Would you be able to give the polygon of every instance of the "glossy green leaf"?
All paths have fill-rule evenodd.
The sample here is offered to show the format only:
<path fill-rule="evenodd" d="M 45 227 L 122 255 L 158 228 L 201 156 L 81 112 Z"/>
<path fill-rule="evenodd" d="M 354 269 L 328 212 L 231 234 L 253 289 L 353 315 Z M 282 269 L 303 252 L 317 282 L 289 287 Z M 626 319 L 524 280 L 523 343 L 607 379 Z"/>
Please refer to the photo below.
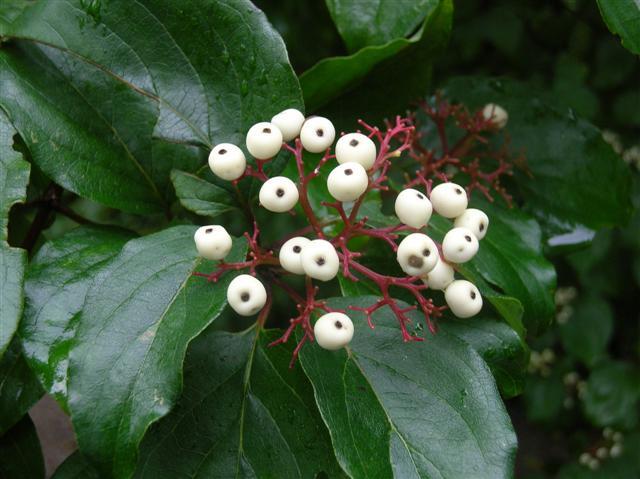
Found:
<path fill-rule="evenodd" d="M 12 427 L 42 396 L 44 392 L 37 378 L 30 369 L 21 348 L 19 338 L 16 335 L 0 361 L 0 436 Z"/>
<path fill-rule="evenodd" d="M 576 117 L 571 110 L 562 111 L 549 104 L 544 94 L 529 85 L 505 79 L 469 78 L 455 78 L 447 84 L 446 93 L 451 100 L 464 102 L 471 109 L 479 108 L 490 101 L 504 106 L 510 115 L 506 130 L 510 139 L 510 149 L 514 154 L 523 153 L 526 158 L 525 169 L 516 168 L 514 177 L 524 209 L 532 213 L 542 224 L 550 246 L 557 247 L 589 241 L 593 235 L 592 230 L 627 223 L 632 210 L 630 200 L 630 180 L 627 167 L 602 138 L 599 130 L 589 123 Z"/>
<path fill-rule="evenodd" d="M 598 5 L 603 19 L 612 33 L 619 36 L 623 46 L 636 55 L 640 55 L 640 0 L 597 0 Z"/>
<path fill-rule="evenodd" d="M 85 456 L 84 456 L 78 451 L 76 451 L 63 462 L 56 470 L 51 479 L 98 479 L 101 477 Z"/>
<path fill-rule="evenodd" d="M 193 174 L 177 170 L 173 170 L 171 174 L 171 180 L 176 191 L 176 195 L 183 207 L 199 215 L 213 217 L 238 208 L 236 199 L 231 192 L 221 187 L 207 181 Z"/>
<path fill-rule="evenodd" d="M 583 403 L 585 414 L 595 426 L 602 427 L 609 426 L 626 430 L 638 425 L 640 406 L 640 371 L 630 364 L 613 361 L 608 361 L 599 364 L 591 373 L 588 379 Z"/>
<path fill-rule="evenodd" d="M 440 322 L 439 327 L 446 332 L 456 336 L 466 342 L 478 352 L 489 366 L 502 395 L 507 398 L 513 397 L 522 393 L 524 386 L 524 375 L 529 362 L 528 349 L 525 342 L 511 327 L 504 323 L 496 320 L 479 317 L 464 320 L 454 319 L 447 319 Z"/>
<path fill-rule="evenodd" d="M 182 146 L 186 159 L 156 151 L 157 138 L 209 147 L 215 142 L 228 141 L 240 144 L 242 136 L 251 125 L 285 108 L 302 106 L 298 82 L 288 63 L 283 43 L 259 10 L 246 0 L 169 2 L 158 0 L 87 2 L 79 0 L 63 0 L 54 2 L 39 2 L 24 10 L 9 27 L 8 36 L 13 37 L 20 48 L 2 49 L 2 90 L 0 101 L 31 150 L 34 160 L 48 175 L 66 188 L 101 203 L 135 213 L 157 211 L 166 208 L 165 193 L 172 167 L 192 172 L 200 161 L 198 153 Z"/>
<path fill-rule="evenodd" d="M 321 61 L 302 75 L 300 79 L 307 110 L 312 111 L 320 110 L 340 125 L 353 128 L 357 118 L 366 115 L 365 119 L 375 122 L 402 112 L 407 108 L 409 103 L 426 93 L 434 61 L 447 43 L 451 26 L 453 8 L 451 0 L 440 0 L 429 12 L 419 31 L 409 39 L 399 38 L 382 45 L 363 48 L 351 56 L 327 58 Z"/>
<path fill-rule="evenodd" d="M 13 428 L 0 437 L 0 476 L 4 479 L 43 479 L 45 476 L 44 462 L 38 437 L 34 426 L 29 416 L 25 415 Z"/>
<path fill-rule="evenodd" d="M 330 432 L 337 459 L 345 471 L 352 477 L 396 477 L 400 478 L 433 477 L 511 477 L 516 443 L 515 435 L 488 367 L 479 354 L 466 342 L 444 330 L 422 343 L 403 343 L 396 320 L 388 309 L 384 308 L 374 314 L 375 330 L 369 328 L 363 315 L 357 312 L 350 312 L 355 328 L 354 338 L 349 349 L 335 352 L 326 351 L 311 343 L 301 351 L 301 362 L 314 387 L 317 404 Z M 346 308 L 351 305 L 370 306 L 377 298 L 370 297 L 332 299 L 329 304 L 335 308 Z M 419 314 L 414 314 L 415 322 L 420 320 Z"/>
<path fill-rule="evenodd" d="M 38 376 L 42 384 L 64 409 L 68 409 L 67 402 L 67 386 L 69 353 L 78 323 L 78 315 L 83 306 L 86 294 L 93 281 L 104 266 L 119 253 L 121 248 L 132 235 L 122 230 L 94 227 L 80 227 L 42 246 L 30 263 L 25 284 L 26 302 L 24 316 L 20 326 L 20 334 L 26 358 L 31 368 Z"/>
<path fill-rule="evenodd" d="M 608 302 L 596 296 L 588 296 L 580 298 L 569 307 L 576 308 L 567 322 L 560 325 L 560 334 L 563 346 L 567 352 L 587 365 L 593 365 L 605 356 L 607 347 L 613 333 L 614 321 L 613 312 Z"/>
<path fill-rule="evenodd" d="M 79 314 L 69 361 L 68 402 L 80 449 L 100 468 L 102 474 L 127 477 L 133 472 L 139 442 L 150 424 L 168 413 L 180 393 L 182 364 L 187 344 L 219 315 L 226 303 L 226 287 L 233 275 L 228 275 L 215 285 L 191 274 L 196 270 L 210 272 L 215 265 L 198 257 L 193 242 L 194 226 L 178 226 L 126 243 L 119 255 L 101 270 L 88 291 L 83 308 Z M 228 258 L 229 262 L 245 258 L 246 242 L 240 239 L 234 241 L 234 248 Z"/>
<path fill-rule="evenodd" d="M 384 44 L 401 37 L 406 37 L 418 28 L 427 14 L 436 6 L 438 0 L 411 0 L 399 2 L 395 0 L 376 0 L 364 2 L 355 0 L 325 0 L 330 14 L 350 52 L 354 52 L 364 47 Z"/>
<path fill-rule="evenodd" d="M 24 201 L 30 172 L 30 165 L 23 159 L 21 154 L 13 149 L 15 130 L 4 113 L 0 108 L 0 296 L 2 300 L 2 306 L 0 310 L 0 359 L 8 346 L 17 328 L 23 307 L 23 280 L 26 261 L 26 251 L 8 245 L 8 225 L 10 208 L 16 203 Z"/>
<path fill-rule="evenodd" d="M 268 348 L 267 344 L 279 336 L 279 331 L 260 332 L 256 326 L 240 334 L 233 334 L 209 329 L 194 341 L 187 354 L 184 373 L 185 383 L 183 395 L 174 411 L 150 430 L 141 447 L 141 458 L 136 477 L 155 478 L 165 475 L 173 477 L 248 477 L 313 478 L 322 471 L 328 477 L 338 477 L 338 471 L 328 435 L 313 401 L 313 391 L 301 368 L 288 369 L 293 345 Z"/>

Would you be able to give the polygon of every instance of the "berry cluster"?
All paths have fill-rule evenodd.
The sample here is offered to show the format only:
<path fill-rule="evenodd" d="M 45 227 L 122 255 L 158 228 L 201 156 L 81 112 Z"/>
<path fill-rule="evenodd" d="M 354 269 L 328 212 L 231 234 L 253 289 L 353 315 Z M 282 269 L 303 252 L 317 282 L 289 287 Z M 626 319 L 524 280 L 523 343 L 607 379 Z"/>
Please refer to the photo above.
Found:
<path fill-rule="evenodd" d="M 584 466 L 592 470 L 597 470 L 600 466 L 602 462 L 610 458 L 614 459 L 620 456 L 624 450 L 624 437 L 622 433 L 607 427 L 602 432 L 603 439 L 599 441 L 579 456 L 579 463 Z"/>
<path fill-rule="evenodd" d="M 245 233 L 249 248 L 247 260 L 229 264 L 223 260 L 231 250 L 232 239 L 223 226 L 214 225 L 199 227 L 194 237 L 197 250 L 202 257 L 219 261 L 217 270 L 210 274 L 195 273 L 216 282 L 226 271 L 248 270 L 231 281 L 227 291 L 228 304 L 240 315 L 249 316 L 260 313 L 259 320 L 265 321 L 270 305 L 269 294 L 259 276 L 268 284 L 282 288 L 297 304 L 298 316 L 290 320 L 290 326 L 274 344 L 286 342 L 297 327 L 302 328 L 303 335 L 294 352 L 292 364 L 304 342 L 314 340 L 325 349 L 334 350 L 346 346 L 353 338 L 353 323 L 345 311 L 334 311 L 316 297 L 318 290 L 313 281 L 331 281 L 340 272 L 347 279 L 354 281 L 364 279 L 376 285 L 380 292 L 380 299 L 370 307 L 350 307 L 365 313 L 370 327 L 374 327 L 371 314 L 386 305 L 395 313 L 404 341 L 423 340 L 419 335 L 408 331 L 409 312 L 420 308 L 429 331 L 436 332 L 431 318 L 440 315 L 444 307 L 439 307 L 421 293 L 428 288 L 444 291 L 446 303 L 454 315 L 463 318 L 471 317 L 479 312 L 483 305 L 481 294 L 471 282 L 454 279 L 455 264 L 465 263 L 474 257 L 489 226 L 488 216 L 478 209 L 468 208 L 468 190 L 448 180 L 445 175 L 435 175 L 445 181 L 435 186 L 420 171 L 395 198 L 395 211 L 400 223 L 393 226 L 378 228 L 370 225 L 366 216 L 359 217 L 360 208 L 371 191 L 389 191 L 388 172 L 393 163 L 405 150 L 414 158 L 417 133 L 414 118 L 397 118 L 383 131 L 360 120 L 363 131 L 340 135 L 332 155 L 331 148 L 337 135 L 331 120 L 318 116 L 307 118 L 296 109 L 288 109 L 274 116 L 270 122 L 260 122 L 250 128 L 246 136 L 246 149 L 255 160 L 255 165 L 248 165 L 242 149 L 226 142 L 216 145 L 209 154 L 209 166 L 216 176 L 233 183 L 239 193 L 238 182 L 249 176 L 263 182 L 259 192 L 259 205 L 270 212 L 295 214 L 293 209 L 299 204 L 309 225 L 287 237 L 270 249 L 259 245 L 259 227 L 255 220 L 252 234 Z M 350 249 L 349 241 L 357 236 L 385 241 L 395 253 L 399 266 L 407 276 L 390 276 L 374 271 L 357 260 L 363 253 Z M 328 176 L 326 186 L 335 201 L 322 203 L 337 213 L 336 218 L 322 222 L 311 207 L 308 191 L 321 169 L 334 158 L 337 163 Z M 295 159 L 298 176 L 297 183 L 284 176 L 268 177 L 263 166 L 282 150 L 290 152 Z M 422 232 L 434 212 L 454 222 L 440 245 Z M 498 106 L 489 106 L 474 115 L 486 130 L 496 130 L 506 124 L 506 112 Z M 404 289 L 415 298 L 417 305 L 404 307 L 390 294 L 393 288 Z M 306 293 L 301 296 L 286 280 L 287 275 L 305 275 Z M 304 167 L 304 151 L 312 153 L 323 153 L 316 167 L 308 174 Z M 318 310 L 325 313 L 311 325 L 312 317 Z M 409 233 L 396 244 L 404 232 Z"/>

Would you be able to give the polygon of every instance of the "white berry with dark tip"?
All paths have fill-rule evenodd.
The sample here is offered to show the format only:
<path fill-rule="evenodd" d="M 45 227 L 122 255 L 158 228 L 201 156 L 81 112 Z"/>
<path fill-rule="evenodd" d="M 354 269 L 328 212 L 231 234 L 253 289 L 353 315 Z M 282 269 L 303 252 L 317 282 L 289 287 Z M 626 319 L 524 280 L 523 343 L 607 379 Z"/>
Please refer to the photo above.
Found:
<path fill-rule="evenodd" d="M 435 267 L 423 278 L 423 282 L 431 289 L 436 290 L 445 290 L 454 280 L 454 270 L 451 265 L 450 265 L 440 258 Z"/>
<path fill-rule="evenodd" d="M 477 253 L 479 248 L 479 244 L 478 240 L 471 230 L 461 227 L 456 227 L 447 232 L 443 240 L 442 247 L 444 258 L 448 261 L 454 263 L 464 263 L 472 259 Z"/>
<path fill-rule="evenodd" d="M 424 276 L 432 270 L 436 265 L 438 261 L 438 250 L 434 241 L 426 235 L 421 233 L 412 233 L 404 238 L 398 246 L 397 255 L 397 260 L 400 266 L 405 273 L 411 276 Z"/>
<path fill-rule="evenodd" d="M 199 255 L 207 259 L 216 260 L 223 259 L 230 251 L 232 247 L 232 239 L 224 227 L 219 225 L 207 225 L 197 229 L 194 235 L 194 241 Z"/>
<path fill-rule="evenodd" d="M 431 192 L 430 200 L 436 213 L 446 218 L 454 218 L 462 214 L 467 207 L 468 203 L 468 199 L 467 194 L 463 187 L 454 183 L 448 182 L 437 185 Z"/>
<path fill-rule="evenodd" d="M 342 202 L 349 201 L 355 201 L 367 190 L 369 178 L 363 166 L 358 163 L 352 162 L 348 162 L 340 165 L 332 170 L 327 180 L 327 186 L 330 194 L 337 200 Z"/>
<path fill-rule="evenodd" d="M 489 224 L 489 218 L 484 212 L 478 209 L 468 208 L 459 216 L 455 219 L 454 224 L 455 227 L 463 227 L 469 229 L 477 238 L 479 240 L 483 239 L 487 232 Z"/>
<path fill-rule="evenodd" d="M 274 116 L 271 120 L 271 123 L 276 125 L 282 133 L 283 140 L 286 142 L 291 141 L 299 135 L 305 119 L 304 115 L 299 110 L 291 108 L 283 111 Z"/>
<path fill-rule="evenodd" d="M 349 344 L 353 337 L 354 331 L 352 320 L 346 314 L 338 312 L 331 312 L 320 317 L 316 322 L 314 326 L 314 333 L 315 339 L 319 346 L 324 349 L 334 351 L 342 348 Z"/>
<path fill-rule="evenodd" d="M 311 241 L 304 246 L 301 253 L 301 260 L 302 268 L 305 274 L 312 278 L 324 281 L 329 281 L 337 275 L 339 268 L 339 257 L 334 247 L 330 242 L 321 239 L 317 239 Z"/>
<path fill-rule="evenodd" d="M 297 204 L 299 197 L 299 192 L 294 182 L 287 177 L 279 176 L 267 180 L 262 186 L 259 193 L 259 201 L 262 206 L 268 210 L 274 212 L 285 212 L 290 210 Z"/>
<path fill-rule="evenodd" d="M 278 154 L 282 146 L 283 136 L 280 130 L 275 124 L 267 122 L 261 122 L 252 126 L 248 132 L 246 138 L 246 143 L 247 149 L 252 156 L 257 159 L 264 160 L 269 159 Z"/>
<path fill-rule="evenodd" d="M 335 128 L 329 119 L 322 117 L 316 116 L 307 119 L 303 125 L 300 134 L 300 139 L 303 147 L 306 150 L 313 153 L 319 153 L 324 151 L 332 145 L 335 138 Z"/>
<path fill-rule="evenodd" d="M 337 141 L 335 149 L 336 160 L 340 163 L 355 162 L 360 164 L 367 170 L 373 166 L 377 155 L 377 150 L 374 142 L 368 137 L 360 133 L 350 133 L 343 136 Z"/>
<path fill-rule="evenodd" d="M 252 276 L 247 274 L 242 274 L 233 279 L 229 285 L 227 291 L 227 300 L 229 304 L 235 312 L 243 316 L 251 316 L 259 312 L 264 306 L 267 299 L 267 295 L 265 287 L 259 280 Z"/>
<path fill-rule="evenodd" d="M 501 129 L 505 127 L 508 121 L 508 113 L 504 108 L 496 104 L 490 103 L 484 106 L 482 113 L 483 117 L 487 120 L 491 120 L 492 123 L 496 128 Z"/>
<path fill-rule="evenodd" d="M 474 284 L 465 280 L 454 280 L 445 290 L 445 299 L 447 304 L 454 315 L 459 318 L 468 318 L 477 314 L 482 309 L 483 301 L 480 292 Z"/>
<path fill-rule="evenodd" d="M 421 228 L 427 224 L 432 214 L 432 205 L 429 199 L 424 194 L 417 190 L 408 188 L 400 192 L 397 197 L 395 203 L 395 212 L 401 222 L 414 228 Z"/>
<path fill-rule="evenodd" d="M 296 274 L 306 274 L 302 266 L 301 255 L 303 248 L 311 241 L 307 238 L 303 237 L 294 237 L 285 242 L 280 249 L 279 256 L 280 265 L 287 271 Z"/>
<path fill-rule="evenodd" d="M 210 168 L 215 175 L 225 180 L 230 181 L 236 180 L 244 174 L 246 167 L 246 159 L 244 154 L 240 148 L 235 145 L 228 143 L 222 143 L 215 146 L 210 153 L 208 159 L 208 163 Z"/>

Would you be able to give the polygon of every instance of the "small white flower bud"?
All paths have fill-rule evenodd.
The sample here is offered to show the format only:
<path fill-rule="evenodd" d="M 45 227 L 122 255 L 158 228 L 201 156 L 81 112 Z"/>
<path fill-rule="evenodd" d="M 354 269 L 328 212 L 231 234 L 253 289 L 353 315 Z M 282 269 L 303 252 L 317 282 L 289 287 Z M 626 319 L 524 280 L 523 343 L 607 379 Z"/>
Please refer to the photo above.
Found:
<path fill-rule="evenodd" d="M 306 150 L 313 153 L 318 153 L 322 152 L 331 146 L 335 138 L 335 129 L 331 121 L 323 117 L 316 116 L 307 119 L 303 125 L 300 134 L 300 139 L 303 147 Z"/>
<path fill-rule="evenodd" d="M 373 166 L 377 155 L 377 150 L 374 142 L 368 137 L 360 133 L 349 133 L 341 137 L 338 141 L 335 148 L 336 158 L 339 164 L 350 162 L 358 163 L 367 170 Z"/>
<path fill-rule="evenodd" d="M 397 255 L 397 261 L 404 272 L 408 275 L 422 277 L 434 269 L 439 259 L 439 254 L 436 244 L 427 235 L 420 233 L 412 233 L 404 238 L 398 246 Z"/>
<path fill-rule="evenodd" d="M 305 274 L 312 278 L 324 281 L 328 281 L 332 279 L 337 275 L 339 268 L 339 257 L 334 247 L 330 242 L 321 239 L 317 239 L 309 242 L 303 247 L 301 255 L 301 263 Z"/>
<path fill-rule="evenodd" d="M 268 210 L 274 212 L 285 212 L 290 210 L 297 204 L 299 197 L 299 192 L 294 182 L 288 178 L 281 176 L 268 179 L 262 186 L 259 193 L 259 201 L 262 206 Z"/>
<path fill-rule="evenodd" d="M 277 126 L 281 132 L 284 141 L 287 142 L 292 140 L 299 135 L 305 119 L 304 115 L 299 110 L 291 108 L 283 111 L 274 116 L 271 120 L 271 123 Z"/>
<path fill-rule="evenodd" d="M 395 212 L 401 222 L 414 228 L 421 228 L 426 225 L 431 217 L 432 211 L 432 206 L 430 201 L 424 194 L 417 190 L 408 188 L 401 191 L 398 195 L 395 202 Z"/>
<path fill-rule="evenodd" d="M 320 317 L 316 322 L 314 326 L 314 331 L 315 339 L 319 346 L 325 349 L 334 351 L 342 348 L 349 344 L 353 337 L 354 331 L 353 324 L 350 318 L 345 314 L 338 312 L 331 312 Z"/>
<path fill-rule="evenodd" d="M 465 280 L 454 280 L 445 290 L 445 300 L 454 315 L 459 318 L 468 318 L 474 316 L 481 310 L 483 303 L 481 295 L 476 286 L 470 282 Z"/>
<path fill-rule="evenodd" d="M 269 159 L 277 155 L 282 146 L 283 140 L 282 134 L 278 127 L 272 123 L 266 122 L 261 122 L 252 126 L 248 132 L 246 138 L 246 143 L 247 149 L 252 156 L 257 159 L 264 160 Z"/>
<path fill-rule="evenodd" d="M 431 192 L 430 198 L 434 211 L 445 218 L 454 218 L 459 216 L 464 212 L 468 205 L 468 199 L 466 191 L 460 185 L 449 182 L 437 185 Z"/>
<path fill-rule="evenodd" d="M 266 289 L 260 281 L 251 275 L 246 274 L 242 274 L 232 280 L 227 290 L 227 300 L 229 304 L 235 312 L 243 316 L 251 316 L 259 312 L 265 305 L 267 298 Z"/>
<path fill-rule="evenodd" d="M 342 202 L 349 201 L 353 201 L 359 198 L 366 190 L 368 186 L 368 176 L 363 166 L 358 163 L 352 162 L 348 162 L 340 165 L 332 170 L 327 180 L 327 186 L 330 194 L 337 200 Z"/>
<path fill-rule="evenodd" d="M 207 225 L 197 229 L 194 235 L 194 241 L 199 255 L 207 259 L 216 260 L 223 259 L 230 251 L 232 247 L 232 239 L 224 227 L 219 225 Z"/>
<path fill-rule="evenodd" d="M 479 247 L 478 240 L 472 232 L 466 228 L 452 228 L 444 237 L 442 245 L 443 254 L 446 260 L 457 264 L 464 263 L 472 259 L 478 251 Z"/>
<path fill-rule="evenodd" d="M 230 181 L 236 180 L 242 176 L 246 168 L 246 159 L 244 154 L 240 148 L 235 145 L 228 143 L 222 143 L 215 146 L 210 153 L 208 159 L 208 163 L 210 168 L 215 175 L 225 180 Z"/>
<path fill-rule="evenodd" d="M 497 104 L 490 103 L 484 106 L 482 114 L 486 120 L 491 120 L 493 124 L 496 128 L 501 129 L 505 127 L 508 121 L 508 114 L 506 110 Z"/>
<path fill-rule="evenodd" d="M 285 242 L 280 249 L 279 256 L 279 260 L 282 268 L 289 272 L 296 274 L 305 274 L 304 270 L 302 266 L 301 255 L 303 248 L 311 241 L 307 238 L 303 237 L 294 237 Z"/>
<path fill-rule="evenodd" d="M 476 237 L 479 240 L 483 239 L 486 235 L 489 224 L 489 220 L 487 215 L 479 209 L 468 208 L 459 216 L 455 219 L 454 224 L 455 227 L 463 227 L 469 229 Z"/>

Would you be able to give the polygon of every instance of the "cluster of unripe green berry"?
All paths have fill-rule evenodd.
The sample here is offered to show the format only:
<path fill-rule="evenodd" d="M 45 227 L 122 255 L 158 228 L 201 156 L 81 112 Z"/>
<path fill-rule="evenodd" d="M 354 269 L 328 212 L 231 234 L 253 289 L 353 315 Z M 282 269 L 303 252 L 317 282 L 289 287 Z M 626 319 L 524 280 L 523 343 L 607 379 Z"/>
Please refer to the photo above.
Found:
<path fill-rule="evenodd" d="M 427 182 L 427 194 L 412 188 L 406 188 L 398 194 L 395 203 L 395 212 L 401 223 L 414 232 L 404 237 L 398 245 L 393 244 L 400 267 L 411 278 L 420 278 L 426 287 L 444 292 L 446 302 L 454 315 L 463 318 L 471 317 L 481 310 L 483 303 L 479 289 L 469 281 L 454 279 L 454 265 L 470 261 L 478 252 L 479 242 L 486 235 L 489 224 L 488 216 L 478 209 L 468 208 L 468 196 L 464 188 L 454 183 L 444 182 L 432 188 Z M 296 139 L 304 150 L 313 153 L 328 152 L 334 141 L 337 132 L 330 120 L 318 116 L 307 118 L 298 110 L 288 109 L 274 116 L 270 122 L 260 122 L 251 127 L 246 136 L 246 149 L 259 163 L 275 157 L 286 142 Z M 357 202 L 371 186 L 370 177 L 378 157 L 377 147 L 369 136 L 357 132 L 341 135 L 334 149 L 337 164 L 327 177 L 327 190 L 338 203 Z M 334 243 L 322 237 L 312 239 L 296 235 L 283 243 L 278 252 L 278 265 L 287 272 L 321 281 L 331 281 L 340 271 L 341 257 Z M 250 316 L 259 312 L 267 303 L 267 291 L 261 281 L 251 274 L 241 274 L 232 280 L 227 289 L 228 304 L 240 315 Z M 264 177 L 259 193 L 259 205 L 272 212 L 281 213 L 291 211 L 299 201 L 301 192 L 292 180 L 284 176 Z M 221 143 L 212 148 L 208 161 L 212 172 L 221 179 L 237 182 L 251 170 L 242 149 L 230 143 Z M 337 349 L 349 343 L 353 335 L 352 320 L 343 312 L 329 312 L 317 320 L 314 326 L 315 339 L 322 348 Z M 202 257 L 213 260 L 223 260 L 231 250 L 232 238 L 222 225 L 209 225 L 197 229 L 194 238 L 197 250 Z M 427 235 L 419 231 L 427 225 L 433 212 L 453 221 L 453 228 L 447 232 L 440 247 Z M 506 111 L 494 105 L 488 105 L 483 114 L 490 114 L 495 122 L 506 122 Z"/>

